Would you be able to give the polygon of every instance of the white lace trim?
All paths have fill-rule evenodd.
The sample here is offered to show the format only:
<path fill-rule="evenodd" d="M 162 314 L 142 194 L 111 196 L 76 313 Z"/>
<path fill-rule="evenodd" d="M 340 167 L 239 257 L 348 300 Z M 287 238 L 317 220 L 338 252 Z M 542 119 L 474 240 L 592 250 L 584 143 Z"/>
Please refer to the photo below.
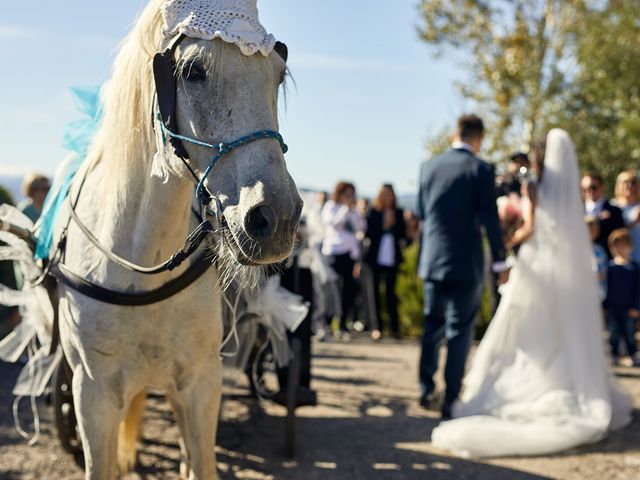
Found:
<path fill-rule="evenodd" d="M 164 22 L 164 33 L 166 37 L 171 37 L 181 33 L 189 37 L 209 40 L 219 38 L 226 42 L 236 44 L 244 55 L 249 56 L 259 52 L 266 56 L 270 54 L 276 42 L 274 36 L 267 33 L 265 29 L 259 22 L 256 0 L 169 0 L 162 6 L 162 15 Z"/>

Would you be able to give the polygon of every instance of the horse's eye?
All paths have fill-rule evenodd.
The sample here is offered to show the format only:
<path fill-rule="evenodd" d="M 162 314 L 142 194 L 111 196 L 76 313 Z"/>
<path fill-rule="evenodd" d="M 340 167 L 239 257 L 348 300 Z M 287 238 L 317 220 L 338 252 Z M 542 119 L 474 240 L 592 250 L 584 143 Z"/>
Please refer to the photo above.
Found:
<path fill-rule="evenodd" d="M 197 82 L 206 80 L 206 71 L 204 67 L 200 64 L 194 62 L 184 68 L 182 76 L 183 76 L 183 79 L 192 82 Z"/>

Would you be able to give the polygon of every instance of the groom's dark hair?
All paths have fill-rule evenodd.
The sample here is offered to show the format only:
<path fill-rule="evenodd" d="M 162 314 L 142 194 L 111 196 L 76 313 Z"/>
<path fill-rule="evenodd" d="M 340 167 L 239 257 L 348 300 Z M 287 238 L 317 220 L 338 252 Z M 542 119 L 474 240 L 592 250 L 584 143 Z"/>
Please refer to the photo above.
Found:
<path fill-rule="evenodd" d="M 460 117 L 457 123 L 457 130 L 461 140 L 471 140 L 480 137 L 484 134 L 484 125 L 482 119 L 478 116 L 474 114 L 468 114 Z"/>

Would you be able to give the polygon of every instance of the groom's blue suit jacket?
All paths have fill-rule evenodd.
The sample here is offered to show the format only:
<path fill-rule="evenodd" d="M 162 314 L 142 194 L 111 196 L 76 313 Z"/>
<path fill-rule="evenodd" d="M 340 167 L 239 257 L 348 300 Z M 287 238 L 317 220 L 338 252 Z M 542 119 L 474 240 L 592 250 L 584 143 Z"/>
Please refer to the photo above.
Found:
<path fill-rule="evenodd" d="M 477 158 L 465 149 L 450 149 L 444 153 L 424 162 L 421 167 L 417 210 L 418 216 L 423 220 L 422 241 L 419 269 L 420 278 L 437 281 L 481 282 L 483 277 L 484 262 L 481 226 L 485 228 L 490 245 L 494 262 L 504 261 L 505 257 L 505 250 L 497 212 L 494 167 L 488 163 Z"/>

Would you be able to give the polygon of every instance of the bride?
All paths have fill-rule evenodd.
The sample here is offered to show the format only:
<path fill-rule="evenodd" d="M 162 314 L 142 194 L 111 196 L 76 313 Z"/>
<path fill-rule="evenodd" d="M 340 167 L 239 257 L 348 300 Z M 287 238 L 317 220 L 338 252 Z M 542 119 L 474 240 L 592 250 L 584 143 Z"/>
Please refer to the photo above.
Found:
<path fill-rule="evenodd" d="M 604 437 L 608 429 L 620 428 L 631 421 L 631 401 L 619 388 L 606 362 L 602 335 L 603 327 L 597 282 L 591 266 L 591 247 L 583 216 L 583 207 L 579 191 L 579 171 L 573 145 L 565 130 L 555 129 L 549 132 L 545 142 L 535 148 L 532 157 L 534 168 L 540 179 L 530 190 L 529 217 L 516 236 L 516 241 L 524 242 L 497 312 L 476 352 L 471 369 L 465 379 L 463 396 L 453 407 L 453 420 L 441 423 L 432 433 L 432 443 L 436 447 L 450 450 L 461 456 L 483 457 L 517 455 L 542 455 L 597 441 Z"/>

